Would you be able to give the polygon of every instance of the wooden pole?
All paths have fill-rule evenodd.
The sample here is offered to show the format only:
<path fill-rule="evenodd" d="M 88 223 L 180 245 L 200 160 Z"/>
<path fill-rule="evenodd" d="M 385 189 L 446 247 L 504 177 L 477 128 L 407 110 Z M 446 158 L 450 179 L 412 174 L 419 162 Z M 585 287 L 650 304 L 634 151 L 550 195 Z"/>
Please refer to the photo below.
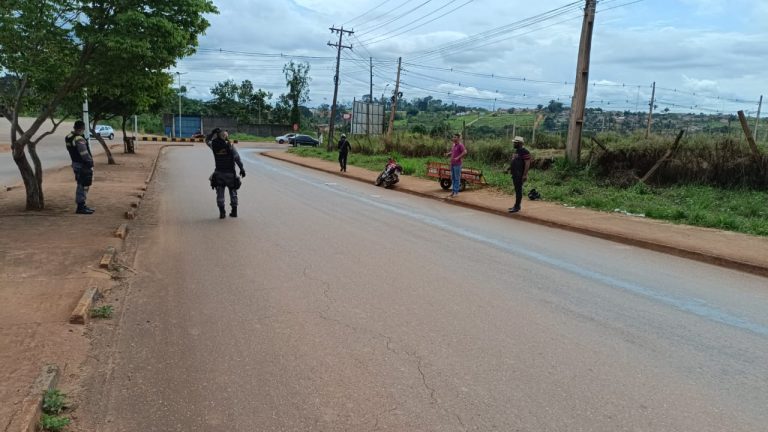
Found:
<path fill-rule="evenodd" d="M 655 82 L 653 82 L 652 93 L 652 94 L 649 106 L 649 113 L 647 123 L 647 128 L 645 136 L 646 140 L 649 137 L 652 123 L 652 118 L 653 110 L 655 102 L 655 86 L 656 88 Z"/>
<path fill-rule="evenodd" d="M 662 164 L 668 160 L 668 159 L 678 148 L 685 131 L 681 129 L 680 131 L 672 147 L 673 148 L 668 149 L 662 157 L 640 180 L 640 182 L 644 183 L 660 168 Z"/>
<path fill-rule="evenodd" d="M 754 130 L 754 140 L 757 141 L 758 131 L 758 129 L 760 118 L 763 97 L 761 94 L 759 101 L 757 113 Z"/>
<path fill-rule="evenodd" d="M 738 116 L 743 130 L 747 138 L 747 140 L 751 149 L 754 160 L 759 164 L 761 161 L 761 156 L 758 148 L 751 132 L 745 115 L 743 110 L 738 111 Z"/>
<path fill-rule="evenodd" d="M 337 101 L 339 82 L 340 58 L 341 49 L 346 48 L 351 49 L 351 46 L 344 46 L 342 43 L 344 33 L 352 34 L 354 31 L 344 30 L 342 26 L 339 30 L 334 27 L 330 28 L 332 33 L 339 32 L 339 40 L 337 44 L 332 44 L 328 41 L 328 46 L 333 46 L 337 48 L 336 71 L 334 78 L 334 91 L 331 109 L 331 116 L 329 122 L 329 129 L 328 136 L 327 151 L 331 151 L 333 147 L 334 130 Z"/>
<path fill-rule="evenodd" d="M 400 76 L 401 70 L 401 62 L 402 58 L 400 56 L 398 59 L 398 66 L 396 84 L 392 104 L 389 123 L 387 133 L 387 141 L 391 140 L 391 135 L 393 131 L 394 125 L 394 120 L 397 107 L 399 91 Z"/>
<path fill-rule="evenodd" d="M 371 118 L 371 114 L 373 98 L 373 72 L 372 57 L 369 57 L 370 65 L 370 86 L 368 106 L 367 112 L 367 116 L 366 135 L 370 136 Z"/>
<path fill-rule="evenodd" d="M 591 43 L 594 24 L 596 5 L 596 0 L 586 0 L 586 4 L 582 29 L 580 45 L 577 65 L 576 82 L 574 88 L 574 94 L 572 100 L 567 143 L 566 144 L 566 156 L 568 160 L 575 163 L 579 162 L 581 142 L 581 136 L 583 131 L 585 106 L 587 97 Z"/>

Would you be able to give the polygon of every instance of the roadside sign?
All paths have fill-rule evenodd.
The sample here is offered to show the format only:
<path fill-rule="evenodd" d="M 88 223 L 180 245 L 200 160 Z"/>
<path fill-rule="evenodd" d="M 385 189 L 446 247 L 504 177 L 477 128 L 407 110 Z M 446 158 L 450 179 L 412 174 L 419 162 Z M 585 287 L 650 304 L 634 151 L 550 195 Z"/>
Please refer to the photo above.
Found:
<path fill-rule="evenodd" d="M 352 116 L 352 114 L 350 113 L 344 113 L 343 115 L 343 119 L 346 120 L 350 120 Z"/>

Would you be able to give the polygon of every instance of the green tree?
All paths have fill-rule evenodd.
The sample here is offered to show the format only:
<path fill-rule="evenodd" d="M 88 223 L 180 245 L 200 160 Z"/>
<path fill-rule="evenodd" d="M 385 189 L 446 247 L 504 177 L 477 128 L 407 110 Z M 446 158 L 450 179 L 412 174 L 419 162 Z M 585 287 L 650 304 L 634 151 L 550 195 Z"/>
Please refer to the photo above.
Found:
<path fill-rule="evenodd" d="M 549 105 L 548 103 L 547 109 L 550 113 L 555 114 L 562 112 L 564 109 L 563 104 L 562 102 L 558 102 L 554 100 L 550 100 Z"/>
<path fill-rule="evenodd" d="M 171 2 L 164 0 L 134 0 L 115 2 L 93 2 L 81 0 L 3 0 L 0 4 L 0 75 L 10 77 L 8 85 L 0 95 L 0 114 L 11 122 L 11 144 L 14 160 L 20 171 L 26 190 L 26 209 L 44 209 L 43 169 L 36 151 L 37 143 L 56 129 L 63 120 L 53 120 L 58 110 L 76 105 L 76 100 L 82 100 L 82 88 L 96 87 L 106 71 L 114 71 L 126 78 L 125 71 L 115 69 L 133 60 L 146 69 L 155 71 L 169 68 L 180 58 L 192 54 L 198 42 L 197 38 L 209 25 L 203 14 L 218 12 L 211 0 L 186 0 L 182 2 Z M 24 112 L 34 112 L 37 116 L 26 130 L 20 126 L 19 117 Z M 45 132 L 40 131 L 47 121 L 51 121 L 51 129 Z M 25 151 L 29 153 L 34 169 L 27 158 Z M 65 117 L 72 111 L 61 113 Z"/>
<path fill-rule="evenodd" d="M 254 91 L 254 86 L 250 80 L 245 80 L 239 85 L 232 80 L 228 80 L 216 84 L 210 92 L 214 97 L 211 107 L 216 115 L 227 117 L 234 117 L 241 123 L 250 124 L 259 123 L 264 119 L 268 119 L 272 110 L 267 101 L 272 98 L 272 93 L 259 89 Z"/>
<path fill-rule="evenodd" d="M 238 109 L 238 102 L 237 98 L 239 91 L 239 87 L 234 80 L 229 79 L 214 85 L 210 92 L 214 97 L 213 101 L 211 103 L 211 107 L 216 115 L 227 117 L 237 117 Z"/>
<path fill-rule="evenodd" d="M 116 78 L 123 75 L 111 74 L 104 75 L 104 79 L 98 82 L 95 87 L 89 90 L 89 99 L 90 125 L 91 133 L 101 145 L 107 156 L 109 165 L 115 163 L 109 148 L 101 136 L 95 133 L 96 126 L 102 121 L 118 117 L 122 118 L 121 130 L 126 138 L 126 126 L 128 118 L 133 115 L 159 111 L 167 102 L 173 94 L 170 88 L 173 81 L 172 76 L 163 71 L 153 71 L 140 69 L 127 63 L 125 71 L 131 71 L 129 80 Z M 174 102 L 179 100 L 173 97 Z"/>
<path fill-rule="evenodd" d="M 310 70 L 310 66 L 307 62 L 301 63 L 295 63 L 292 61 L 284 66 L 283 70 L 286 80 L 286 86 L 289 92 L 285 95 L 290 104 L 290 110 L 289 121 L 294 124 L 299 124 L 301 120 L 299 105 L 309 100 L 309 84 L 311 79 L 308 75 Z"/>

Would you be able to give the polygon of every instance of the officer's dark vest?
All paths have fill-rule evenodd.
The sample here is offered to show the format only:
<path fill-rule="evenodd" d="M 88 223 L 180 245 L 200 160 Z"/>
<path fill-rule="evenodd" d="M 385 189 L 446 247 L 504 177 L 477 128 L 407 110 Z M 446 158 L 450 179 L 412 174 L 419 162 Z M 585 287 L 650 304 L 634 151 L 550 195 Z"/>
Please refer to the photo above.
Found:
<path fill-rule="evenodd" d="M 228 172 L 235 173 L 235 164 L 231 144 L 227 141 L 218 138 L 212 141 L 211 146 L 214 154 L 215 162 L 215 170 L 221 172 Z"/>
<path fill-rule="evenodd" d="M 86 139 L 81 135 L 76 134 L 72 132 L 67 135 L 65 139 L 66 147 L 68 151 L 71 158 L 72 162 L 79 163 L 85 163 L 77 148 L 77 144 L 76 143 L 78 139 Z M 90 155 L 90 149 L 86 140 L 86 147 Z"/>

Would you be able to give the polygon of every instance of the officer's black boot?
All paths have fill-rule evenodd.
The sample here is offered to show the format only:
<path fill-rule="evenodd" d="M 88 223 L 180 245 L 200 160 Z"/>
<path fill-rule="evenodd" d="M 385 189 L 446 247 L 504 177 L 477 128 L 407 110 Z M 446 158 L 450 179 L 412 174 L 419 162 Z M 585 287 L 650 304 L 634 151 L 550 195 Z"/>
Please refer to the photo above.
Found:
<path fill-rule="evenodd" d="M 237 208 L 236 204 L 231 207 L 231 211 L 229 215 L 231 217 L 238 217 Z"/>
<path fill-rule="evenodd" d="M 93 214 L 94 210 L 89 208 L 84 204 L 78 204 L 76 211 L 77 214 Z"/>
<path fill-rule="evenodd" d="M 225 207 L 222 205 L 218 207 L 219 209 L 219 217 L 220 219 L 224 219 L 226 216 L 226 214 Z"/>

